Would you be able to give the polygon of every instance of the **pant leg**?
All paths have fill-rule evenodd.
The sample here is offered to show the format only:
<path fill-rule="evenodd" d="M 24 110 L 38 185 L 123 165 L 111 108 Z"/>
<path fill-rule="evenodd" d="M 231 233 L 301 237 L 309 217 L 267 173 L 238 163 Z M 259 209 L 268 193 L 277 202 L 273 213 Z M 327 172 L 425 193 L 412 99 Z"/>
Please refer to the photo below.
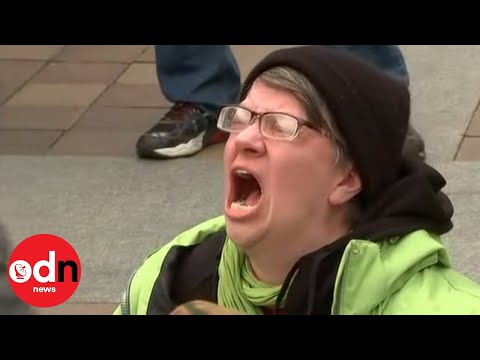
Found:
<path fill-rule="evenodd" d="M 240 70 L 229 45 L 155 45 L 157 72 L 160 87 L 166 98 L 171 102 L 190 102 L 200 104 L 214 111 L 220 106 L 226 103 L 237 102 L 241 85 Z"/>
<path fill-rule="evenodd" d="M 385 71 L 385 72 L 402 80 L 409 84 L 409 76 L 406 64 L 402 53 L 398 45 L 330 45 L 330 46 L 347 51 L 352 54 L 369 62 L 372 63 Z"/>

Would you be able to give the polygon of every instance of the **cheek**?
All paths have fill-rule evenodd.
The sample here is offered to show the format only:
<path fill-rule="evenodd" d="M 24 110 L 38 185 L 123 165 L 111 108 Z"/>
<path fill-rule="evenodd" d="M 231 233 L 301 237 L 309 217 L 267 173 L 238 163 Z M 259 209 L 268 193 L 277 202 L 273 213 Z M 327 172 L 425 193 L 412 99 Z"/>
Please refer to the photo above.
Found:
<path fill-rule="evenodd" d="M 290 202 L 303 203 L 306 205 L 313 202 L 318 203 L 319 199 L 326 199 L 332 189 L 334 176 L 332 172 L 333 170 L 332 163 L 330 159 L 309 155 L 305 156 L 304 151 L 300 156 L 292 157 L 293 154 L 285 154 L 285 157 L 290 156 L 290 161 L 283 161 L 277 169 L 271 179 L 273 183 L 274 194 L 281 194 L 282 198 Z"/>

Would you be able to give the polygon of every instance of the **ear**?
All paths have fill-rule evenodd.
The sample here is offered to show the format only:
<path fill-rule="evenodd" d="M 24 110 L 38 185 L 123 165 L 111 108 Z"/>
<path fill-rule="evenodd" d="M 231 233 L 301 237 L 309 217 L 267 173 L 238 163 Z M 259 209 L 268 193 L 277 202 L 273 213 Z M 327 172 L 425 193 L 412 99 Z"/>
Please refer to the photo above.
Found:
<path fill-rule="evenodd" d="M 362 185 L 360 177 L 358 173 L 351 163 L 345 165 L 338 173 L 337 181 L 328 199 L 331 206 L 338 206 L 342 205 L 346 203 L 356 196 L 362 189 Z"/>

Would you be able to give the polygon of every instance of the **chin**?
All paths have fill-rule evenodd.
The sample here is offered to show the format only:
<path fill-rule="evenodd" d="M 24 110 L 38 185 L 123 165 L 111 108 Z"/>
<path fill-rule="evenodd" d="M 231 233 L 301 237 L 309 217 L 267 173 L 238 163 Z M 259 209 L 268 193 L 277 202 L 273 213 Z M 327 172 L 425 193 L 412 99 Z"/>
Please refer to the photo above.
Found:
<path fill-rule="evenodd" d="M 253 224 L 246 222 L 238 222 L 234 220 L 229 219 L 226 216 L 226 230 L 229 237 L 235 244 L 245 251 L 252 248 L 261 241 L 264 236 L 264 231 Z"/>

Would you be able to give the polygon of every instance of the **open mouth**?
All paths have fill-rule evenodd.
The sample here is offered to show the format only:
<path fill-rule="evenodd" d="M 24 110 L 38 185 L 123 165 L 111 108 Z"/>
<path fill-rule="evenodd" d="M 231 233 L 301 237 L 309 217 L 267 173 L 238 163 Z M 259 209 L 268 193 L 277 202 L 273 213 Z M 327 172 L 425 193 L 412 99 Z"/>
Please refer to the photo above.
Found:
<path fill-rule="evenodd" d="M 248 209 L 256 206 L 259 202 L 262 196 L 262 190 L 260 185 L 256 178 L 252 174 L 245 170 L 234 170 L 231 183 L 231 208 L 237 209 L 248 210 Z"/>

